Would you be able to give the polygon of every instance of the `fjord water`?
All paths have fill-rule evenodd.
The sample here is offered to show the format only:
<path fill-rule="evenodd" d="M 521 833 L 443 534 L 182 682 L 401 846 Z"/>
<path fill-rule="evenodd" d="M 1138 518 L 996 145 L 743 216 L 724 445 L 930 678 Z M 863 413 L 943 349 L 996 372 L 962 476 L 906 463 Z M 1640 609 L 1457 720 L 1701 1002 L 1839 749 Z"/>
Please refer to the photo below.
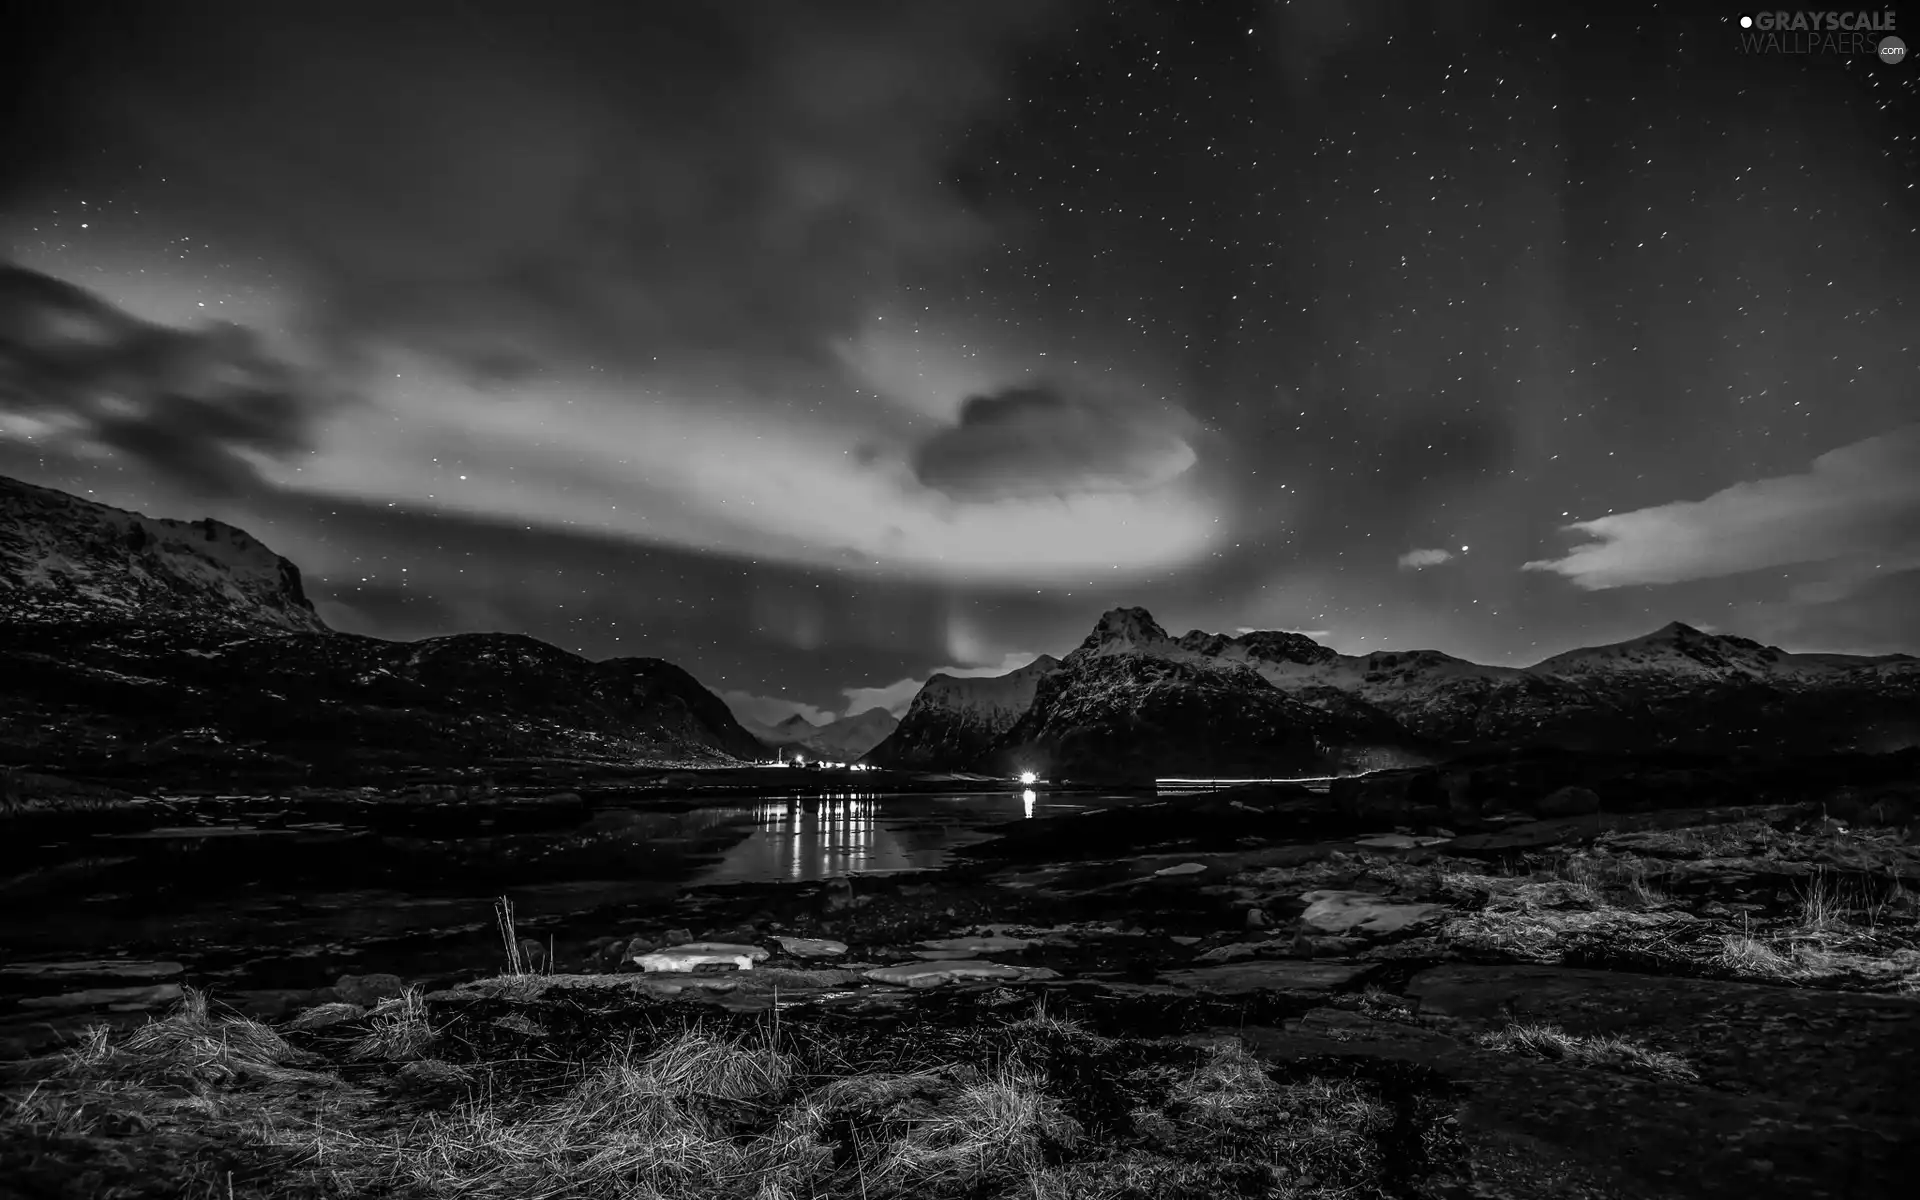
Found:
<path fill-rule="evenodd" d="M 318 987 L 342 973 L 389 971 L 416 978 L 488 968 L 500 960 L 492 900 L 503 893 L 514 900 L 525 933 L 566 943 L 621 933 L 622 917 L 705 885 L 801 883 L 846 874 L 927 870 L 945 866 L 953 848 L 990 838 L 995 825 L 1130 801 L 1118 796 L 1054 796 L 1016 789 L 970 794 L 873 794 L 757 799 L 664 811 L 657 807 L 610 805 L 565 828 L 487 836 L 424 836 L 330 824 L 287 825 L 239 812 L 199 825 L 77 839 L 46 847 L 31 869 L 15 866 L 0 882 L 0 957 L 13 961 L 118 957 L 182 961 L 196 980 L 233 988 Z"/>

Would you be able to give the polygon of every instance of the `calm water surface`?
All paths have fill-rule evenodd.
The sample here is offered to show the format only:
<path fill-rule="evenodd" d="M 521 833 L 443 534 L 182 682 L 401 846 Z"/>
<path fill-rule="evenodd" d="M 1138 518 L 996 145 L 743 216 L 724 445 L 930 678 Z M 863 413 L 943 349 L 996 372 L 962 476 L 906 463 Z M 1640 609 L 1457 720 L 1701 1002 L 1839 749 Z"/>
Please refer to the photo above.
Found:
<path fill-rule="evenodd" d="M 197 977 L 244 987 L 317 987 L 343 971 L 390 970 L 413 976 L 485 966 L 499 956 L 491 901 L 511 895 L 528 932 L 565 941 L 616 933 L 633 912 L 702 885 L 815 881 L 838 875 L 923 870 L 945 866 L 953 848 L 990 838 L 995 825 L 1139 799 L 1010 791 L 947 795 L 860 795 L 758 800 L 675 813 L 609 806 L 571 827 L 541 832 L 455 837 L 410 836 L 334 825 L 266 829 L 237 819 L 213 825 L 94 838 L 50 847 L 42 864 L 0 880 L 0 959 L 11 961 L 127 956 L 187 962 Z"/>

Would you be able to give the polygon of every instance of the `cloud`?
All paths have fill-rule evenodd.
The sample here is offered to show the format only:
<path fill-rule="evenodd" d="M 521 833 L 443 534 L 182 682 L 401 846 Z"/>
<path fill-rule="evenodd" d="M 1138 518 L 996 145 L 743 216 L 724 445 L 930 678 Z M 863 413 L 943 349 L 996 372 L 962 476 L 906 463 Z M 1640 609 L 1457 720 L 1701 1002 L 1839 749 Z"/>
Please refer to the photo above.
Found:
<path fill-rule="evenodd" d="M 1442 564 L 1454 558 L 1454 554 L 1447 549 L 1415 549 L 1398 556 L 1397 563 L 1401 568 L 1417 570 Z"/>
<path fill-rule="evenodd" d="M 914 454 L 914 468 L 920 483 L 957 499 L 984 500 L 1104 491 L 1142 491 L 1173 481 L 1195 464 L 1196 456 L 1175 415 L 1046 383 L 1022 385 L 965 399 L 956 424 L 929 437 Z"/>
<path fill-rule="evenodd" d="M 1330 630 L 1283 629 L 1276 632 L 1295 634 L 1317 640 L 1333 636 Z M 1235 633 L 1239 635 L 1246 635 L 1258 632 L 1270 632 L 1262 628 L 1250 626 L 1240 626 L 1235 629 Z"/>
<path fill-rule="evenodd" d="M 896 717 L 903 716 L 914 698 L 927 681 L 927 677 L 917 678 L 903 678 L 892 683 L 876 687 L 850 687 L 842 690 L 848 701 L 844 715 L 852 716 L 876 707 L 883 708 Z M 1006 654 L 1000 664 L 989 666 L 950 666 L 938 668 L 928 675 L 941 674 L 961 678 L 997 677 L 1031 664 L 1039 655 L 1025 652 L 1015 652 Z"/>
<path fill-rule="evenodd" d="M 85 452 L 102 448 L 123 452 L 173 480 L 190 481 L 206 494 L 232 494 L 256 485 L 258 458 L 284 456 L 305 448 L 315 417 L 332 405 L 288 366 L 270 357 L 250 330 L 225 323 L 191 331 L 171 329 L 141 321 L 66 282 L 23 268 L 0 265 L 0 416 L 9 419 L 0 432 Z"/>
<path fill-rule="evenodd" d="M 207 0 L 150 27 L 119 31 L 118 53 L 95 52 L 74 93 L 136 125 L 150 169 L 226 208 L 229 229 L 248 228 L 295 256 L 336 338 L 393 340 L 446 357 L 482 380 L 548 360 L 719 368 L 776 381 L 830 356 L 828 339 L 851 333 L 873 303 L 917 272 L 991 244 L 991 228 L 947 186 L 945 155 L 970 122 L 1006 101 L 1000 73 L 1012 44 L 1047 21 L 1056 5 L 997 0 L 955 7 L 744 0 L 723 6 L 633 6 L 620 10 L 563 0 L 534 9 L 500 0 L 383 10 L 377 39 L 351 4 L 287 13 Z M 379 136 L 340 137 L 341 128 L 378 130 Z"/>
<path fill-rule="evenodd" d="M 1810 563 L 1831 564 L 1832 576 L 1820 599 L 1833 600 L 1832 589 L 1852 590 L 1848 580 L 1920 564 L 1920 423 L 1831 450 L 1814 459 L 1808 472 L 1739 483 L 1698 501 L 1676 502 L 1574 523 L 1567 530 L 1594 538 L 1557 559 L 1526 562 L 1523 569 L 1557 573 L 1588 590 L 1723 577 L 1760 569 Z"/>
<path fill-rule="evenodd" d="M 390 349 L 366 356 L 353 393 L 274 361 L 248 331 L 231 325 L 189 332 L 142 322 L 67 282 L 12 268 L 0 280 L 0 438 L 78 459 L 113 450 L 132 456 L 203 499 L 262 490 L 471 516 L 770 561 L 886 575 L 1037 582 L 1084 577 L 1089 568 L 1141 574 L 1203 555 L 1223 533 L 1207 500 L 1187 490 L 1146 495 L 1095 493 L 956 503 L 922 487 L 898 459 L 855 465 L 849 429 L 763 401 L 668 391 L 642 392 L 609 380 L 521 377 L 508 395 L 483 394 L 430 359 Z"/>
<path fill-rule="evenodd" d="M 824 725 L 836 719 L 836 715 L 823 709 L 797 701 L 754 694 L 739 690 L 719 691 L 719 696 L 738 720 L 773 726 L 797 713 L 816 725 Z"/>

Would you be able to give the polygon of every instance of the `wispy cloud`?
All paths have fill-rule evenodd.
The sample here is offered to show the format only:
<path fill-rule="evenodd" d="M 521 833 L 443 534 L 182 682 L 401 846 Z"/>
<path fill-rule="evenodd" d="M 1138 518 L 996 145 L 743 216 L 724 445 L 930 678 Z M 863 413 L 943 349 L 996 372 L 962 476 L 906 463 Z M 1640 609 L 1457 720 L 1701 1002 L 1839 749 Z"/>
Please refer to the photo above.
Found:
<path fill-rule="evenodd" d="M 1421 569 L 1442 564 L 1451 560 L 1455 555 L 1447 549 L 1415 549 L 1401 555 L 1397 560 L 1399 566 L 1403 569 Z"/>
<path fill-rule="evenodd" d="M 1810 563 L 1833 564 L 1831 587 L 1845 591 L 1879 573 L 1920 567 L 1920 423 L 1837 448 L 1817 457 L 1805 473 L 1741 482 L 1698 501 L 1676 502 L 1575 523 L 1566 529 L 1593 538 L 1560 558 L 1527 562 L 1522 569 L 1555 572 L 1588 590 L 1723 577 L 1760 569 Z"/>

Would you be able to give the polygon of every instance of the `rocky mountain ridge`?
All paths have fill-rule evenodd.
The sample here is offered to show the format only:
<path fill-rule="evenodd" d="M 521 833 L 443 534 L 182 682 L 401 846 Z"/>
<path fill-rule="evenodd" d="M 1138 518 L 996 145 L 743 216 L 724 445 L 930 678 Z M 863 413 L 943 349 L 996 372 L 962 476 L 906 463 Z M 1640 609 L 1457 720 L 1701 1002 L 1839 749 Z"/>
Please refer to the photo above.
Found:
<path fill-rule="evenodd" d="M 299 569 L 244 531 L 209 518 L 192 522 L 152 518 L 0 475 L 0 618 L 17 624 L 110 620 L 147 624 L 210 620 L 290 632 L 323 633 L 328 629 L 305 594 Z"/>
<path fill-rule="evenodd" d="M 1140 607 L 1110 609 L 1037 694 L 1034 705 L 967 763 L 1002 770 L 1015 759 L 1050 760 L 1055 743 L 1100 744 L 1112 739 L 1102 729 L 1155 724 L 1147 709 L 1173 704 L 1168 689 L 1193 688 L 1192 704 L 1216 713 L 1210 731 L 1238 721 L 1221 698 L 1230 692 L 1263 715 L 1240 736 L 1274 739 L 1278 760 L 1299 759 L 1302 745 L 1280 735 L 1280 728 L 1313 730 L 1324 761 L 1373 762 L 1421 753 L 1532 746 L 1590 750 L 1680 747 L 1714 751 L 1766 748 L 1887 752 L 1920 743 L 1920 661 L 1909 655 L 1793 654 L 1743 638 L 1710 633 L 1676 622 L 1637 639 L 1562 653 L 1525 668 L 1477 664 L 1432 649 L 1345 655 L 1294 632 L 1257 631 L 1231 636 L 1194 630 L 1175 638 Z M 980 738 L 960 739 L 942 726 L 954 723 L 951 704 L 915 702 L 897 734 L 875 752 L 881 762 L 895 753 L 894 741 L 975 751 Z M 1295 707 L 1280 706 L 1238 671 L 1257 677 Z M 1138 659 L 1159 665 L 1106 669 L 1100 664 Z M 1169 747 L 1159 755 L 1169 762 L 1190 757 Z"/>

